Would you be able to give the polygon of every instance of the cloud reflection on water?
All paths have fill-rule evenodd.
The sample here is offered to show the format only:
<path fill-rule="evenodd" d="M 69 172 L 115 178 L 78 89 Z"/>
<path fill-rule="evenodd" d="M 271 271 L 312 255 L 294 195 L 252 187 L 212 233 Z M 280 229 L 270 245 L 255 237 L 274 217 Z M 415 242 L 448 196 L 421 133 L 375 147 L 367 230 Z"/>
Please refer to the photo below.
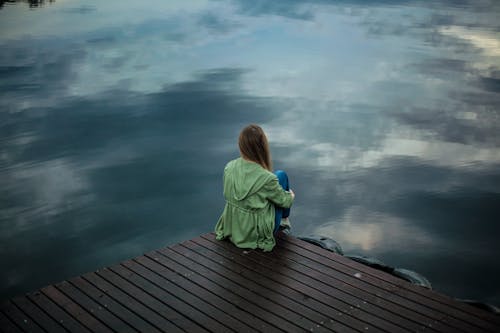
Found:
<path fill-rule="evenodd" d="M 32 107 L 10 113 L 2 112 L 2 161 L 9 166 L 2 169 L 2 196 L 7 198 L 12 207 L 2 207 L 2 220 L 10 222 L 1 226 L 4 247 L 5 286 L 35 283 L 50 283 L 50 279 L 30 283 L 30 275 L 20 271 L 17 262 L 30 253 L 31 259 L 46 263 L 46 255 L 56 250 L 60 257 L 59 264 L 46 264 L 62 274 L 71 275 L 108 262 L 106 252 L 113 258 L 126 258 L 147 249 L 146 244 L 180 241 L 187 235 L 192 236 L 210 228 L 206 219 L 216 220 L 221 200 L 212 193 L 214 188 L 221 190 L 219 175 L 226 161 L 236 155 L 235 138 L 240 128 L 250 121 L 266 122 L 274 116 L 262 98 L 247 96 L 237 89 L 244 71 L 237 69 L 215 69 L 200 73 L 193 80 L 165 86 L 161 92 L 148 94 L 114 91 L 103 92 L 97 96 L 69 99 L 56 105 L 38 108 Z M 70 244 L 73 250 L 68 252 L 57 250 Z M 44 227 L 52 231 L 47 236 L 39 233 Z M 88 255 L 89 250 L 98 252 L 99 259 Z M 197 169 L 201 160 L 204 165 L 203 174 Z M 189 211 L 190 224 L 184 223 L 186 215 Z M 199 188 L 197 195 L 193 197 L 194 188 Z M 35 243 L 38 250 L 31 254 Z M 57 243 L 52 242 L 55 235 L 58 239 Z M 148 237 L 150 241 L 139 243 Z M 193 206 L 202 208 L 193 211 Z M 167 230 L 178 230 L 170 234 Z"/>
<path fill-rule="evenodd" d="M 323 235 L 335 239 L 342 244 L 343 250 L 347 253 L 360 250 L 364 253 L 374 257 L 386 254 L 385 252 L 411 253 L 414 255 L 429 246 L 433 246 L 438 242 L 444 244 L 444 239 L 440 239 L 421 228 L 410 223 L 406 220 L 401 218 L 371 211 L 364 211 L 364 208 L 359 206 L 352 206 L 340 217 L 329 223 L 322 224 L 314 229 L 313 233 Z"/>

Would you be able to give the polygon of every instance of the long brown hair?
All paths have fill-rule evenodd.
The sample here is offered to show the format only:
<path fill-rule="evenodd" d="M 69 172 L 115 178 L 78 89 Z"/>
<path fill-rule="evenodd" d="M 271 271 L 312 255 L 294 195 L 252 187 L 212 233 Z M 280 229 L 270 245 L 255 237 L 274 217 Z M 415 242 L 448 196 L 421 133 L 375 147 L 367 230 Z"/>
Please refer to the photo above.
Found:
<path fill-rule="evenodd" d="M 270 150 L 268 141 L 266 136 L 262 128 L 255 124 L 250 124 L 244 128 L 240 133 L 239 138 L 239 146 L 240 152 L 243 158 L 257 163 L 267 170 L 272 171 L 272 164 Z"/>

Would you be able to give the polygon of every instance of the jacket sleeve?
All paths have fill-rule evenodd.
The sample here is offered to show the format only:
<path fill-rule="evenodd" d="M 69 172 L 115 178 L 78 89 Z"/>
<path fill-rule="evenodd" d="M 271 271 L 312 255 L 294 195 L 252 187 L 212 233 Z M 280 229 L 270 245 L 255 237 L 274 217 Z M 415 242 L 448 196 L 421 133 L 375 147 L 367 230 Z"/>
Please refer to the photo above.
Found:
<path fill-rule="evenodd" d="M 274 177 L 264 185 L 263 189 L 265 197 L 270 201 L 280 207 L 287 208 L 291 207 L 293 200 L 290 192 L 284 190 L 279 183 L 277 177 Z"/>

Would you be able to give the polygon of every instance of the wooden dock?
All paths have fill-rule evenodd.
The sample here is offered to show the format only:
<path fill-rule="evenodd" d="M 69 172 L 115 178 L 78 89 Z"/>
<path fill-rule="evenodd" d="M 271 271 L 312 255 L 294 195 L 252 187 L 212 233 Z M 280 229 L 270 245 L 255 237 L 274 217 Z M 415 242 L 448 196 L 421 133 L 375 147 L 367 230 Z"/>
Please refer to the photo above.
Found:
<path fill-rule="evenodd" d="M 275 250 L 269 253 L 253 250 L 238 249 L 228 242 L 215 241 L 213 234 L 206 234 L 197 238 L 151 252 L 131 260 L 43 288 L 33 293 L 3 302 L 0 308 L 0 327 L 2 332 L 258 332 L 417 332 L 500 332 L 500 317 L 454 300 L 449 297 L 411 284 L 290 236 L 281 235 Z"/>

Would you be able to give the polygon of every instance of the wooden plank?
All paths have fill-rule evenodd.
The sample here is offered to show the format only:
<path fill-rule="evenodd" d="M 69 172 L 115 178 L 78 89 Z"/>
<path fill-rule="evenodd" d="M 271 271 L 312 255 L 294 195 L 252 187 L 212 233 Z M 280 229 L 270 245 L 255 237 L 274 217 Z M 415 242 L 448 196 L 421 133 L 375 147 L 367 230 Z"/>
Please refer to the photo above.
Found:
<path fill-rule="evenodd" d="M 50 316 L 62 326 L 69 331 L 74 332 L 90 332 L 87 328 L 78 322 L 72 317 L 52 301 L 45 295 L 39 291 L 34 293 L 27 296 L 31 301 L 35 303 L 41 308 Z"/>
<path fill-rule="evenodd" d="M 290 236 L 280 236 L 273 252 L 240 249 L 226 241 L 216 241 L 212 233 L 146 254 L 110 267 L 44 288 L 34 293 L 0 303 L 0 332 L 7 332 L 178 332 L 293 332 L 304 331 L 327 332 L 401 332 L 405 331 L 450 332 L 500 332 L 500 317 L 461 303 L 439 293 L 415 286 L 407 282 Z"/>
<path fill-rule="evenodd" d="M 158 252 L 146 253 L 146 257 L 168 269 L 173 269 L 175 273 L 197 284 L 202 288 L 205 288 L 216 294 L 230 303 L 232 303 L 236 309 L 247 311 L 257 318 L 252 324 L 258 330 L 266 332 L 283 332 L 283 330 L 276 324 L 274 315 L 269 313 L 240 295 L 236 292 L 236 288 L 232 288 L 216 283 L 202 273 L 193 271 L 189 266 L 185 259 L 180 260 L 187 266 L 182 265 L 172 259 L 179 259 L 174 257 L 179 255 L 175 251 L 173 256 L 166 256 Z M 163 273 L 155 269 L 158 272 L 163 275 Z"/>
<path fill-rule="evenodd" d="M 33 303 L 25 297 L 22 296 L 12 299 L 12 301 L 16 306 L 30 317 L 41 327 L 46 331 L 51 332 L 65 332 L 65 330 L 59 323 L 49 316 L 43 311 Z"/>
<path fill-rule="evenodd" d="M 353 275 L 357 273 L 347 274 L 325 266 L 300 255 L 290 250 L 290 248 L 285 248 L 278 246 L 275 253 L 276 260 L 287 261 L 286 265 L 292 269 L 298 270 L 315 279 L 332 286 L 342 284 L 342 289 L 347 292 L 352 293 L 359 292 L 369 302 L 383 307 L 399 316 L 424 324 L 427 328 L 431 327 L 442 332 L 462 330 L 467 332 L 467 327 L 463 327 L 461 323 L 446 315 L 432 310 L 425 306 L 410 299 L 399 296 L 397 289 L 390 292 L 380 288 L 376 285 L 366 283 L 363 276 L 358 278 Z"/>
<path fill-rule="evenodd" d="M 403 324 L 410 329 L 421 329 L 422 327 L 433 330 L 454 332 L 457 330 L 438 321 L 446 317 L 443 315 L 435 315 L 431 317 L 427 317 L 416 312 L 412 309 L 411 304 L 421 305 L 415 303 L 399 304 L 391 302 L 392 294 L 381 292 L 374 292 L 373 286 L 370 288 L 362 281 L 350 275 L 346 275 L 330 268 L 326 269 L 309 264 L 307 265 L 308 259 L 303 257 L 298 260 L 296 256 L 286 248 L 277 246 L 273 251 L 273 256 L 268 256 L 258 251 L 254 251 L 248 255 L 246 257 L 272 269 L 276 265 L 282 265 L 292 270 L 299 272 L 308 278 L 299 280 L 309 285 L 318 290 L 322 290 L 331 294 L 331 288 L 337 288 L 345 292 L 354 297 L 358 297 L 363 299 L 363 304 L 358 304 L 366 308 L 371 308 L 373 313 L 380 316 L 395 323 Z M 240 250 L 226 242 L 211 240 L 211 242 L 224 248 L 224 250 L 231 252 Z"/>
<path fill-rule="evenodd" d="M 353 275 L 348 275 L 332 269 L 325 269 L 325 266 L 314 265 L 314 262 L 308 262 L 306 258 L 297 256 L 295 253 L 288 251 L 281 251 L 278 248 L 276 255 L 276 260 L 288 260 L 286 265 L 291 269 L 297 270 L 303 273 L 312 279 L 311 283 L 317 288 L 324 288 L 329 291 L 329 288 L 323 286 L 337 286 L 346 292 L 352 295 L 359 295 L 369 303 L 393 313 L 386 318 L 394 318 L 390 320 L 397 320 L 398 317 L 404 318 L 405 322 L 412 321 L 420 324 L 428 329 L 432 329 L 444 332 L 455 332 L 464 328 L 459 325 L 454 325 L 442 322 L 448 318 L 446 315 L 431 311 L 426 307 L 419 304 L 398 296 L 397 292 L 389 293 L 382 289 L 375 288 Z M 373 311 L 377 311 L 375 307 Z"/>
<path fill-rule="evenodd" d="M 307 286 L 317 290 L 318 292 L 333 296 L 343 293 L 351 286 L 337 282 L 335 288 L 324 283 L 322 279 L 327 279 L 329 276 L 321 276 L 316 279 L 310 278 L 311 273 L 309 269 L 295 270 L 289 269 L 289 263 L 285 260 L 279 260 L 275 258 L 277 254 L 274 249 L 272 255 L 268 255 L 259 251 L 249 251 L 244 255 L 242 250 L 235 247 L 231 243 L 216 241 L 210 241 L 204 238 L 197 238 L 192 241 L 204 246 L 208 250 L 215 252 L 216 254 L 207 253 L 208 256 L 223 256 L 230 259 L 232 255 L 236 261 L 248 268 L 252 269 L 260 275 L 270 277 L 278 273 L 284 274 Z M 365 311 L 389 321 L 396 325 L 399 325 L 414 331 L 424 329 L 437 331 L 432 327 L 433 321 L 428 320 L 420 322 L 411 320 L 402 316 L 397 315 L 396 309 L 391 309 L 394 311 L 388 311 L 380 304 L 383 300 L 368 297 L 359 290 L 351 287 L 351 293 L 348 298 L 342 297 L 349 302 L 350 306 Z M 452 328 L 445 331 L 456 332 Z M 292 295 L 288 291 L 285 293 Z M 307 294 L 311 297 L 311 292 Z M 317 304 L 314 308 L 318 308 Z"/>
<path fill-rule="evenodd" d="M 284 304 L 282 304 L 268 295 L 273 294 L 272 290 L 258 286 L 256 288 L 252 288 L 252 283 L 251 278 L 246 278 L 241 275 L 227 275 L 226 272 L 222 272 L 215 269 L 203 258 L 186 248 L 179 245 L 176 245 L 170 248 L 186 259 L 186 257 L 208 270 L 204 274 L 209 274 L 211 280 L 220 278 L 221 276 L 231 281 L 237 287 L 236 291 L 245 294 L 245 298 L 254 303 L 258 304 L 266 310 L 280 316 L 280 317 L 284 319 L 284 324 L 290 327 L 289 329 L 297 330 L 297 327 L 308 330 L 315 327 L 317 324 L 306 318 L 286 308 Z M 317 329 L 320 331 L 326 330 L 322 326 Z"/>
<path fill-rule="evenodd" d="M 202 286 L 212 290 L 222 297 L 239 307 L 245 309 L 268 324 L 269 326 L 273 326 L 270 331 L 296 331 L 298 328 L 294 325 L 290 325 L 287 321 L 264 308 L 262 304 L 253 302 L 255 296 L 247 292 L 242 292 L 242 287 L 223 277 L 218 277 L 197 263 L 190 260 L 167 248 L 160 250 L 154 254 L 147 254 L 145 255 L 166 267 L 172 268 L 177 272 Z"/>
<path fill-rule="evenodd" d="M 19 327 L 5 315 L 0 311 L 0 332 L 7 333 L 13 333 L 22 332 L 21 328 Z"/>
<path fill-rule="evenodd" d="M 48 286 L 41 289 L 41 290 L 46 296 L 50 298 L 70 314 L 77 320 L 84 325 L 91 331 L 96 332 L 111 332 L 113 331 L 102 323 L 91 314 L 82 308 L 58 290 L 53 286 Z"/>
<path fill-rule="evenodd" d="M 137 332 L 136 330 L 120 319 L 98 303 L 75 287 L 71 283 L 64 281 L 55 285 L 56 288 L 74 301 L 80 306 L 100 320 L 106 325 L 116 332 L 124 333 L 128 333 Z"/>
<path fill-rule="evenodd" d="M 90 297 L 96 302 L 127 323 L 140 332 L 159 332 L 159 330 L 157 329 L 144 319 L 131 310 L 114 299 L 81 277 L 77 277 L 69 280 L 71 284 Z"/>
<path fill-rule="evenodd" d="M 109 281 L 113 281 L 117 287 L 127 291 L 128 294 L 138 299 L 145 304 L 154 309 L 165 318 L 176 325 L 176 330 L 180 331 L 183 329 L 196 330 L 202 332 L 207 332 L 208 330 L 197 324 L 193 320 L 197 319 L 201 322 L 208 321 L 213 321 L 208 317 L 191 308 L 181 300 L 153 285 L 148 283 L 141 277 L 122 266 L 119 265 L 109 269 L 111 271 L 101 270 L 100 275 Z M 210 328 L 224 330 L 228 330 L 223 326 L 215 324 Z M 179 312 L 186 311 L 189 316 L 184 316 Z M 115 274 L 115 278 L 110 274 Z M 143 292 L 147 289 L 148 293 Z M 123 279 L 120 282 L 118 278 Z"/>
<path fill-rule="evenodd" d="M 27 332 L 33 332 L 37 333 L 40 332 L 44 332 L 40 326 L 34 322 L 32 318 L 18 308 L 15 304 L 10 301 L 6 301 L 0 305 L 0 311 L 7 317 L 24 331 Z"/>
<path fill-rule="evenodd" d="M 317 311 L 321 308 L 317 305 L 323 304 L 333 308 L 336 313 L 340 312 L 344 315 L 343 319 L 345 322 L 349 321 L 354 328 L 364 330 L 367 328 L 371 331 L 383 330 L 390 331 L 397 331 L 402 329 L 402 327 L 388 322 L 383 318 L 378 318 L 365 311 L 366 304 L 363 304 L 362 300 L 355 299 L 356 304 L 351 304 L 341 299 L 343 297 L 337 291 L 329 294 L 322 291 L 315 290 L 306 283 L 302 283 L 298 281 L 301 277 L 300 274 L 296 274 L 286 275 L 291 271 L 286 272 L 283 270 L 284 266 L 280 265 L 276 267 L 277 273 L 246 258 L 248 255 L 241 256 L 235 252 L 236 257 L 234 259 L 238 264 L 232 267 L 239 271 L 245 271 L 244 276 L 252 276 L 252 281 L 265 277 L 260 283 L 267 285 L 274 284 L 278 284 L 277 290 L 285 295 L 292 296 L 292 299 L 302 299 L 304 294 L 308 296 L 308 300 L 317 300 L 313 308 Z M 212 257 L 225 267 L 229 266 L 225 261 L 224 255 L 228 251 L 213 244 L 213 251 L 198 249 L 200 253 L 205 253 L 207 259 Z M 242 267 L 243 262 L 248 269 Z M 186 242 L 182 244 L 187 246 Z M 331 308 L 328 312 L 332 312 Z"/>
<path fill-rule="evenodd" d="M 309 302 L 302 302 L 290 296 L 289 292 L 293 292 L 293 289 L 287 292 L 288 288 L 282 284 L 255 273 L 238 264 L 238 257 L 233 257 L 225 258 L 212 251 L 204 261 L 206 266 L 222 274 L 227 277 L 231 277 L 233 281 L 240 280 L 248 289 L 253 291 L 261 296 L 281 305 L 302 316 L 308 318 L 313 326 L 316 325 L 315 331 L 325 328 L 329 330 L 335 329 L 336 331 L 343 329 L 329 317 L 323 313 L 319 312 L 317 307 L 313 307 Z M 183 246 L 200 255 L 206 257 L 207 252 L 200 249 L 198 244 L 184 241 Z M 233 258 L 235 261 L 228 265 L 224 264 L 227 258 L 230 263 Z M 345 327 L 344 331 L 352 331 L 350 327 Z M 240 279 L 243 275 L 247 280 Z M 302 299 L 304 295 L 301 293 L 300 298 Z M 327 310 L 331 313 L 331 308 Z M 213 263 L 208 262 L 213 261 Z"/>
<path fill-rule="evenodd" d="M 309 295 L 291 288 L 281 281 L 275 281 L 265 274 L 261 274 L 246 268 L 244 265 L 240 265 L 240 258 L 231 254 L 224 258 L 224 257 L 215 252 L 210 253 L 193 247 L 192 250 L 202 255 L 208 256 L 207 260 L 212 260 L 225 267 L 213 268 L 219 270 L 226 276 L 234 277 L 240 274 L 248 278 L 250 282 L 247 281 L 243 282 L 248 288 L 257 292 L 264 286 L 272 291 L 265 296 L 276 302 L 301 315 L 306 317 L 314 322 L 314 324 L 336 331 L 354 331 L 354 328 L 345 325 L 345 317 L 339 318 L 344 315 L 328 305 L 317 301 Z M 351 324 L 357 328 L 358 323 L 353 319 Z M 225 260 L 234 260 L 233 264 L 228 265 Z M 359 322 L 359 327 L 364 329 L 369 326 L 363 326 Z M 228 273 L 222 270 L 227 268 L 232 273 Z M 190 244 L 184 243 L 183 245 L 187 246 Z"/>
<path fill-rule="evenodd" d="M 277 315 L 282 316 L 288 326 L 292 329 L 292 324 L 306 330 L 323 331 L 329 329 L 318 323 L 312 321 L 301 314 L 290 310 L 286 307 L 292 303 L 296 304 L 292 299 L 288 299 L 285 303 L 279 299 L 280 295 L 264 286 L 256 284 L 252 281 L 255 277 L 235 274 L 224 267 L 206 258 L 187 248 L 180 245 L 175 245 L 170 248 L 185 257 L 190 259 L 198 263 L 207 269 L 207 274 L 212 275 L 211 279 L 220 279 L 220 277 L 230 281 L 240 292 L 244 293 L 244 297 L 255 302 L 265 309 Z M 225 265 L 232 265 L 232 262 L 226 262 Z"/>
<path fill-rule="evenodd" d="M 476 317 L 489 323 L 500 324 L 500 317 L 486 311 L 476 308 L 455 300 L 449 296 L 426 289 L 412 284 L 384 272 L 378 270 L 374 270 L 366 266 L 345 257 L 337 255 L 329 251 L 325 251 L 319 247 L 293 237 L 288 237 L 280 233 L 280 238 L 285 242 L 293 244 L 320 255 L 330 261 L 336 261 L 344 265 L 372 275 L 391 284 L 397 285 L 407 290 L 431 300 L 432 304 L 439 303 L 450 308 L 454 308 L 462 312 L 457 312 L 458 317 L 465 316 L 474 320 Z M 494 324 L 492 328 L 498 328 Z M 212 238 L 215 235 L 211 234 Z"/>
<path fill-rule="evenodd" d="M 151 258 L 144 256 L 131 261 L 124 262 L 124 265 L 128 268 L 148 279 L 153 283 L 165 289 L 172 290 L 171 285 L 176 285 L 185 290 L 189 290 L 203 300 L 200 304 L 204 307 L 215 307 L 220 309 L 226 313 L 232 315 L 241 325 L 231 326 L 239 332 L 247 332 L 257 330 L 263 332 L 268 332 L 274 329 L 259 318 L 250 313 L 244 308 L 239 307 L 238 304 L 231 303 L 215 293 L 216 289 L 211 288 L 207 289 L 204 288 L 183 275 L 179 274 L 152 260 Z M 181 270 L 174 265 L 173 269 Z M 154 272 L 153 276 L 150 272 Z"/>
<path fill-rule="evenodd" d="M 121 272 L 115 271 L 123 276 L 129 272 L 133 272 L 132 278 L 134 283 L 144 289 L 148 290 L 161 299 L 172 298 L 172 306 L 185 317 L 181 317 L 181 322 L 184 326 L 186 322 L 190 323 L 193 321 L 198 324 L 182 327 L 188 331 L 191 331 L 199 325 L 204 326 L 208 329 L 218 329 L 210 322 L 216 321 L 228 328 L 241 332 L 252 329 L 240 321 L 230 316 L 226 313 L 218 308 L 213 306 L 205 300 L 201 298 L 194 292 L 188 289 L 183 289 L 172 283 L 164 279 L 159 278 L 157 274 L 135 262 L 128 261 L 128 267 L 125 265 L 127 262 L 122 263 L 121 267 L 115 267 L 121 269 Z M 143 273 L 139 274 L 132 269 L 127 268 L 134 267 Z M 160 284 L 156 284 L 150 280 L 155 278 L 156 275 L 156 280 Z"/>
<path fill-rule="evenodd" d="M 98 275 L 97 274 L 98 272 L 84 274 L 82 277 L 109 296 L 113 298 L 147 321 L 157 329 L 164 332 L 171 331 L 178 331 L 179 329 L 169 321 L 152 309 L 126 292 L 121 290 Z"/>
<path fill-rule="evenodd" d="M 471 331 L 482 329 L 488 331 L 495 332 L 499 327 L 491 322 L 486 322 L 475 316 L 472 313 L 465 311 L 469 306 L 461 307 L 460 303 L 436 292 L 419 287 L 380 271 L 368 267 L 344 257 L 322 249 L 317 246 L 289 237 L 282 240 L 298 247 L 290 247 L 289 250 L 297 252 L 299 248 L 306 249 L 308 258 L 329 267 L 340 269 L 348 274 L 352 274 L 363 272 L 363 279 L 375 286 L 381 287 L 393 294 L 398 295 L 430 308 L 432 312 L 437 312 L 446 315 L 446 322 L 462 330 Z M 441 301 L 435 299 L 440 297 Z"/>

